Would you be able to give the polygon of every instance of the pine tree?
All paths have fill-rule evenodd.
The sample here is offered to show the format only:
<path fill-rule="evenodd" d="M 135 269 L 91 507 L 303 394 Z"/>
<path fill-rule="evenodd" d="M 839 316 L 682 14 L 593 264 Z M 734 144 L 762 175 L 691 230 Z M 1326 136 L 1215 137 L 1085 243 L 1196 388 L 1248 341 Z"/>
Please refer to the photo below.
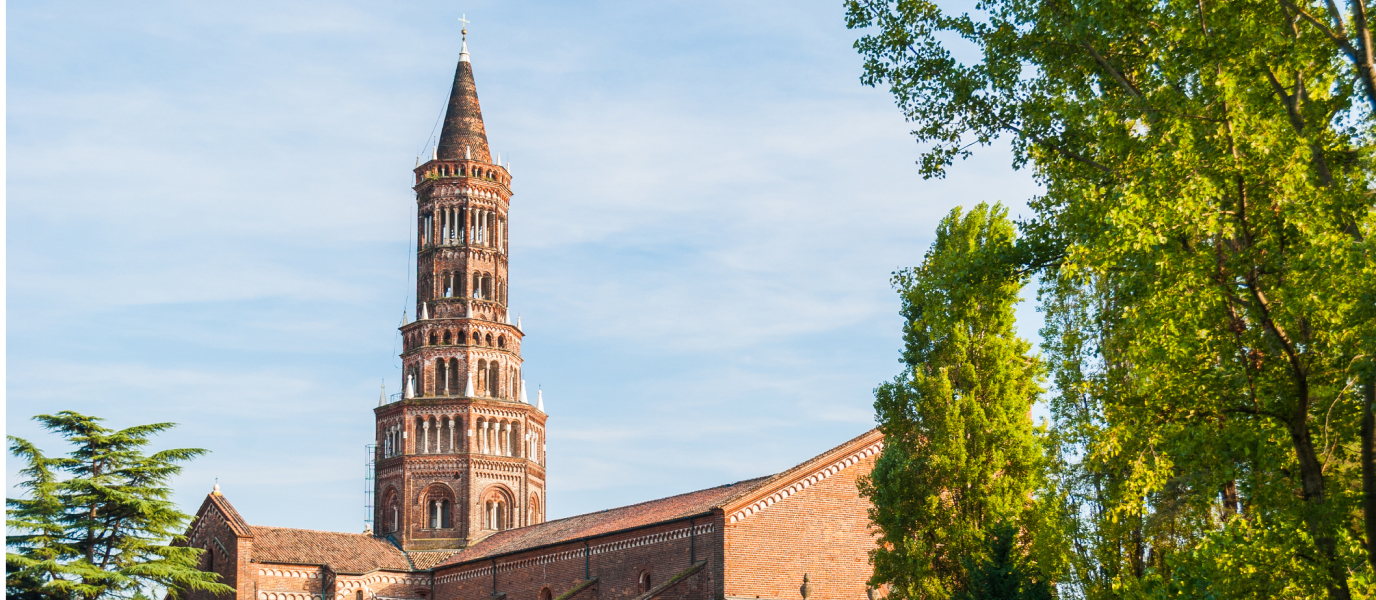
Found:
<path fill-rule="evenodd" d="M 33 418 L 74 446 L 67 457 L 48 457 L 35 445 L 18 437 L 9 436 L 10 451 L 28 465 L 20 471 L 25 497 L 7 499 L 8 538 L 6 586 L 7 598 L 81 600 L 146 597 L 151 588 L 163 588 L 173 594 L 193 590 L 224 594 L 234 590 L 217 582 L 219 576 L 197 569 L 201 550 L 183 546 L 181 533 L 190 519 L 171 500 L 170 478 L 180 472 L 182 463 L 207 453 L 202 448 L 169 449 L 146 456 L 143 450 L 151 436 L 174 427 L 173 423 L 154 423 L 116 431 L 99 426 L 102 419 L 64 410 L 54 415 L 40 415 Z"/>

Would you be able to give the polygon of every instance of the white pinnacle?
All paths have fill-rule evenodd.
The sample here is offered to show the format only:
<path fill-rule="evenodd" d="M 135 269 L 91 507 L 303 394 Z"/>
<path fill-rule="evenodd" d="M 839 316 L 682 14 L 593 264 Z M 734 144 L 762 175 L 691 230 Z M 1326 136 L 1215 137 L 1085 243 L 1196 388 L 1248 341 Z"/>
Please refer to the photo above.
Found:
<path fill-rule="evenodd" d="M 540 389 L 537 393 L 537 404 L 536 409 L 545 414 L 545 410 L 543 400 L 543 393 Z"/>
<path fill-rule="evenodd" d="M 221 492 L 220 487 L 218 483 L 215 483 L 212 490 L 212 494 L 217 496 L 221 495 Z"/>
<path fill-rule="evenodd" d="M 415 394 L 414 385 L 414 376 L 408 374 L 406 387 L 404 393 L 404 398 L 411 399 L 409 398 L 414 398 Z"/>
<path fill-rule="evenodd" d="M 467 376 L 467 380 L 465 385 L 464 394 L 465 397 L 474 397 L 474 388 L 473 377 L 470 371 Z"/>
<path fill-rule="evenodd" d="M 418 320 L 429 320 L 428 311 L 427 303 L 423 302 L 420 316 Z"/>
<path fill-rule="evenodd" d="M 519 398 L 520 402 L 525 404 L 529 404 L 528 396 L 526 386 L 526 381 L 522 378 L 521 383 Z"/>
<path fill-rule="evenodd" d="M 521 318 L 522 317 L 518 316 L 516 324 L 516 328 L 521 331 L 523 332 L 522 326 L 521 323 Z"/>
<path fill-rule="evenodd" d="M 385 401 L 386 397 L 385 386 L 385 382 L 381 388 L 378 406 L 382 406 L 386 403 Z"/>

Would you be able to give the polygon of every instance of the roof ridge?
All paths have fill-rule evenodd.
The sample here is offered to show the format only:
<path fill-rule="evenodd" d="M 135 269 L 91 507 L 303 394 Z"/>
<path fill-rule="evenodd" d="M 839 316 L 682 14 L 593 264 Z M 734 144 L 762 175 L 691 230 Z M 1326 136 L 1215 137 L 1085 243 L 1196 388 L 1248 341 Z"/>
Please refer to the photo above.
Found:
<path fill-rule="evenodd" d="M 303 528 L 262 525 L 254 525 L 250 528 L 276 529 L 279 530 L 306 531 L 316 533 L 323 533 L 340 535 L 359 536 L 365 536 L 369 538 L 376 538 L 376 536 L 363 533 L 344 532 L 324 530 Z"/>
<path fill-rule="evenodd" d="M 509 531 L 557 523 L 582 517 L 651 504 L 712 490 L 769 479 L 773 474 L 754 478 L 742 480 L 736 482 L 703 488 L 668 496 L 657 498 L 636 503 L 613 507 L 569 516 L 558 519 L 549 520 L 519 528 L 514 528 Z"/>

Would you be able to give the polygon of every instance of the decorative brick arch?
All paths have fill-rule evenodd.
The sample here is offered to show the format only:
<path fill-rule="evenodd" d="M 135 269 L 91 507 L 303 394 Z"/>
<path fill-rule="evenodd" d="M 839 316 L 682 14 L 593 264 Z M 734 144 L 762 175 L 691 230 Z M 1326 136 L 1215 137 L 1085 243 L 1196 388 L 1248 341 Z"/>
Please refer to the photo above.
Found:
<path fill-rule="evenodd" d="M 478 508 L 482 516 L 480 521 L 482 529 L 499 531 L 515 527 L 514 519 L 516 508 L 515 503 L 516 495 L 505 485 L 498 483 L 487 486 L 479 497 Z"/>

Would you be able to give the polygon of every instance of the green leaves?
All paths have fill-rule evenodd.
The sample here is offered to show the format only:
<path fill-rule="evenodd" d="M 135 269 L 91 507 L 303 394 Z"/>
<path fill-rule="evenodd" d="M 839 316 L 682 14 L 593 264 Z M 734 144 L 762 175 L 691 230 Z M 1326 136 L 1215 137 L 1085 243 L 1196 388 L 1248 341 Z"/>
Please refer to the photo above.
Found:
<path fill-rule="evenodd" d="M 1042 451 L 1027 413 L 1039 393 L 1040 364 L 1029 354 L 1030 344 L 1014 335 L 1013 309 L 1021 283 L 1006 260 L 1013 248 L 1014 230 L 1003 207 L 980 204 L 966 215 L 958 208 L 941 223 L 936 240 L 921 267 L 898 272 L 893 279 L 902 296 L 905 327 L 904 374 L 876 389 L 876 411 L 887 445 L 862 490 L 873 502 L 872 518 L 882 533 L 880 549 L 874 553 L 875 583 L 891 583 L 901 598 L 945 598 L 968 587 L 969 559 L 984 556 L 986 530 L 998 522 L 1023 522 L 1036 509 L 1031 493 L 1038 486 Z"/>
<path fill-rule="evenodd" d="M 165 484 L 182 469 L 180 464 L 206 453 L 203 449 L 173 449 L 146 456 L 143 451 L 151 436 L 175 426 L 170 423 L 143 425 L 116 431 L 101 427 L 98 418 L 67 411 L 34 418 L 74 447 L 68 457 L 50 458 L 26 440 L 10 436 L 10 452 L 28 465 L 20 473 L 24 497 L 7 499 L 7 518 L 12 535 L 7 536 L 7 587 L 11 596 L 16 593 L 73 600 L 95 600 L 103 598 L 133 598 L 155 585 L 175 593 L 192 590 L 226 593 L 233 589 L 217 582 L 219 576 L 198 570 L 200 550 L 177 545 L 189 518 L 170 500 L 172 492 Z"/>
<path fill-rule="evenodd" d="M 1052 378 L 1045 487 L 1034 491 L 1036 501 L 1063 503 L 1040 520 L 1068 541 L 1069 572 L 1058 588 L 1086 598 L 1139 596 L 1296 597 L 1322 592 L 1338 599 L 1369 595 L 1376 554 L 1376 463 L 1376 426 L 1370 411 L 1376 372 L 1376 260 L 1368 247 L 1373 230 L 1373 72 L 1359 41 L 1371 38 L 1362 3 L 1237 1 L 1197 2 L 1002 0 L 982 3 L 969 15 L 946 15 L 934 2 L 854 0 L 846 3 L 848 25 L 865 30 L 856 47 L 866 59 L 862 83 L 888 86 L 923 146 L 922 174 L 938 177 L 953 160 L 1002 135 L 1013 143 L 1015 166 L 1030 165 L 1045 189 L 1011 247 L 961 254 L 962 240 L 994 239 L 973 222 L 957 236 L 951 220 L 922 268 L 903 272 L 908 374 L 879 390 L 877 406 L 884 426 L 909 419 L 911 434 L 895 426 L 912 455 L 892 463 L 893 472 L 943 473 L 944 477 L 907 484 L 908 494 L 956 480 L 977 450 L 941 447 L 987 422 L 962 402 L 1000 387 L 996 373 L 1021 359 L 1011 345 L 968 352 L 982 341 L 968 323 L 1000 321 L 971 299 L 1001 297 L 997 282 L 1037 274 L 1045 320 L 1043 355 Z M 1229 570 L 1254 574 L 1250 585 L 1231 585 Z M 918 579 L 937 563 L 914 557 Z"/>

